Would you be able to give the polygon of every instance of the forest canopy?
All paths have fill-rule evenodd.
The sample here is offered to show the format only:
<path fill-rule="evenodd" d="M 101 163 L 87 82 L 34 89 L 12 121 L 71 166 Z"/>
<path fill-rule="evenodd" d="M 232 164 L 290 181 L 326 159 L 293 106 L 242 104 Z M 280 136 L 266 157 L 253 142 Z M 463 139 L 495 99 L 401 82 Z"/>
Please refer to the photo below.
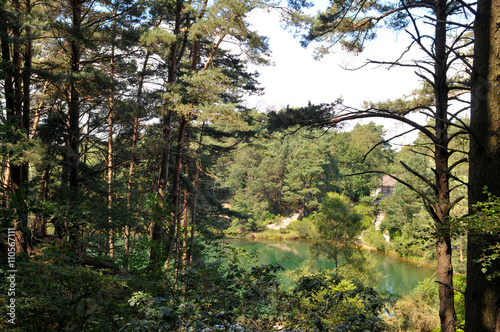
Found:
<path fill-rule="evenodd" d="M 405 304 L 419 301 L 421 311 L 438 312 L 440 322 L 428 323 L 444 331 L 498 330 L 498 229 L 494 221 L 498 219 L 498 113 L 495 75 L 496 39 L 482 40 L 498 22 L 498 3 L 438 0 L 399 2 L 331 1 L 326 8 L 313 16 L 306 15 L 307 2 L 291 0 L 288 5 L 267 1 L 114 0 L 110 1 L 65 0 L 57 1 L 4 0 L 0 2 L 1 77 L 0 148 L 1 277 L 8 282 L 1 284 L 0 304 L 11 314 L 0 316 L 0 326 L 20 331 L 45 330 L 201 330 L 212 327 L 257 329 L 381 331 L 405 325 Z M 381 24 L 396 31 L 405 29 L 413 39 L 408 49 L 417 46 L 425 55 L 423 59 L 370 61 L 375 65 L 413 68 L 424 85 L 410 97 L 366 104 L 359 110 L 340 101 L 269 111 L 246 107 L 245 97 L 262 93 L 258 72 L 249 68 L 271 65 L 268 38 L 256 32 L 246 19 L 254 9 L 279 11 L 288 27 L 301 28 L 303 45 L 316 44 L 319 54 L 329 53 L 336 44 L 351 52 L 362 52 L 365 41 L 374 39 Z M 424 284 L 397 304 L 368 285 L 366 280 L 341 271 L 297 271 L 292 288 L 283 288 L 277 275 L 282 268 L 277 264 L 250 266 L 248 254 L 225 246 L 222 237 L 265 233 L 317 240 L 313 251 L 338 263 L 340 256 L 350 259 L 360 241 L 401 256 L 437 264 L 436 288 L 432 291 Z M 413 144 L 395 150 L 383 127 L 373 122 L 358 123 L 348 130 L 341 127 L 346 121 L 379 118 L 402 121 L 421 133 Z M 384 175 L 396 181 L 389 195 L 374 195 Z M 456 291 L 468 264 L 465 299 Z M 423 113 L 429 121 L 420 124 L 406 115 Z M 298 217 L 287 228 L 278 225 L 293 214 Z M 393 304 L 393 320 L 383 318 Z M 274 233 L 268 230 L 271 223 L 279 227 Z M 491 301 L 483 308 L 474 301 Z M 470 121 L 462 115 L 471 109 Z M 471 93 L 471 103 L 461 97 Z"/>

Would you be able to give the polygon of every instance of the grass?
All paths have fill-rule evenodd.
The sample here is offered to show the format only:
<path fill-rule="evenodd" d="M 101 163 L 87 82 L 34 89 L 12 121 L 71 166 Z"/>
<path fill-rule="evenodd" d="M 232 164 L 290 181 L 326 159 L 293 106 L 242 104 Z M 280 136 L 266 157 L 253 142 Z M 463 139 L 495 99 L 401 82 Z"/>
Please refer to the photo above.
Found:
<path fill-rule="evenodd" d="M 294 231 L 286 231 L 286 232 L 279 230 L 266 230 L 268 231 L 254 233 L 256 232 L 249 233 L 246 237 L 251 239 L 260 240 L 295 240 L 299 239 L 299 238 L 298 234 Z"/>

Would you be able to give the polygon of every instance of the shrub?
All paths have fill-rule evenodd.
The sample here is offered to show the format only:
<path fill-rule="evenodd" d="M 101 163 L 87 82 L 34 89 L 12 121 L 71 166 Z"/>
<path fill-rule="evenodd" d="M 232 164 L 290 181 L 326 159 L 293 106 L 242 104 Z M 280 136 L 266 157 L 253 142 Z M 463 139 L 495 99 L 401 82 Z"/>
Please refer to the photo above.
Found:
<path fill-rule="evenodd" d="M 390 331 L 398 332 L 401 331 L 430 332 L 440 325 L 439 319 L 438 286 L 433 280 L 429 278 L 421 282 L 414 290 L 407 294 L 402 296 L 390 309 L 390 315 L 386 319 Z"/>
<path fill-rule="evenodd" d="M 124 304 L 129 294 L 123 284 L 105 271 L 100 271 L 87 267 L 80 266 L 76 257 L 62 248 L 58 248 L 26 263 L 18 263 L 18 271 L 16 281 L 16 313 L 17 319 L 14 331 L 49 331 L 53 330 L 66 331 L 114 331 L 118 329 L 119 323 L 113 319 L 119 315 L 125 316 L 128 311 Z M 5 322 L 0 322 L 0 328 Z"/>
<path fill-rule="evenodd" d="M 364 231 L 363 236 L 363 241 L 368 245 L 375 247 L 377 250 L 382 251 L 387 251 L 388 246 L 388 242 L 385 239 L 381 231 L 377 230 L 373 227 L 371 227 Z"/>
<path fill-rule="evenodd" d="M 302 239 L 316 239 L 319 235 L 318 230 L 315 224 L 314 219 L 316 215 L 315 212 L 307 217 L 302 219 L 297 220 L 291 223 L 286 229 L 290 228 L 296 232 L 298 237 Z"/>

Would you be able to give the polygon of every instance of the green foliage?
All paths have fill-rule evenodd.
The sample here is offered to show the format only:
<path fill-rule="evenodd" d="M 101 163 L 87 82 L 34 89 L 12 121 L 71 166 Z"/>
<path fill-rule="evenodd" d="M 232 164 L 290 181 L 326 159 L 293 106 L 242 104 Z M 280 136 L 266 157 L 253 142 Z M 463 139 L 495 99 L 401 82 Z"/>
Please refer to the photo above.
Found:
<path fill-rule="evenodd" d="M 292 325 L 294 329 L 304 329 L 308 331 L 359 331 L 363 330 L 376 331 L 384 331 L 384 325 L 379 317 L 386 300 L 380 297 L 373 288 L 356 285 L 352 282 L 345 280 L 334 274 L 325 272 L 299 276 L 295 286 L 291 290 L 292 294 L 302 300 L 295 303 L 288 315 L 299 322 Z"/>
<path fill-rule="evenodd" d="M 475 213 L 469 216 L 458 219 L 452 231 L 457 234 L 472 234 L 476 236 L 476 245 L 482 248 L 482 256 L 478 261 L 482 266 L 482 272 L 486 274 L 489 281 L 500 276 L 500 272 L 496 271 L 490 271 L 490 268 L 495 260 L 500 259 L 500 243 L 485 245 L 487 238 L 496 238 L 500 233 L 500 225 L 498 221 L 500 220 L 500 198 L 488 192 L 486 187 L 484 192 L 488 199 L 483 202 L 479 202 L 473 206 Z"/>
<path fill-rule="evenodd" d="M 285 135 L 274 133 L 267 137 L 258 137 L 253 144 L 246 145 L 239 150 L 229 159 L 221 159 L 220 175 L 222 186 L 234 193 L 230 202 L 232 210 L 246 216 L 245 220 L 253 224 L 264 220 L 267 211 L 276 214 L 285 215 L 300 211 L 305 215 L 316 210 L 327 192 L 342 192 L 353 200 L 358 201 L 369 194 L 378 184 L 377 175 L 368 173 L 371 169 L 385 170 L 393 157 L 393 153 L 386 144 L 377 145 L 382 139 L 383 130 L 380 126 L 370 123 L 366 125 L 357 125 L 352 132 L 338 133 L 327 131 L 296 129 L 294 133 Z M 356 173 L 364 173 L 356 176 L 349 176 Z"/>
<path fill-rule="evenodd" d="M 57 247 L 48 246 L 44 249 L 43 254 L 30 261 L 22 262 L 18 260 L 18 272 L 16 276 L 16 323 L 14 331 L 84 330 L 89 331 L 117 330 L 120 324 L 114 319 L 119 316 L 126 316 L 128 309 L 125 305 L 126 299 L 129 295 L 125 285 L 107 271 L 97 271 L 91 268 L 79 265 L 78 257 L 61 245 Z M 7 326 L 4 314 L 0 326 Z M 2 296 L 2 306 L 4 306 L 6 297 Z M 8 294 L 5 290 L 1 294 Z"/>
<path fill-rule="evenodd" d="M 435 251 L 433 246 L 432 235 L 435 228 L 435 223 L 428 214 L 421 198 L 418 194 L 406 186 L 398 182 L 395 185 L 391 195 L 383 199 L 380 203 L 380 210 L 384 211 L 385 215 L 384 219 L 381 223 L 380 228 L 383 231 L 388 231 L 391 239 L 390 249 L 395 251 L 400 255 L 404 257 L 420 257 L 432 260 Z M 433 176 L 430 171 L 429 160 L 422 154 L 417 154 L 413 153 L 411 148 L 403 148 L 396 157 L 396 161 L 403 162 L 421 175 L 429 178 Z M 406 171 L 401 163 L 395 164 L 392 170 L 393 174 L 401 174 L 399 177 L 404 181 L 423 193 L 432 195 L 431 189 Z M 424 144 L 420 139 L 416 144 Z M 415 148 L 425 149 L 423 145 Z"/>
<path fill-rule="evenodd" d="M 375 218 L 377 212 L 377 208 L 374 204 L 373 201 L 373 197 L 365 197 L 365 198 L 361 200 L 362 201 L 354 206 L 354 211 L 362 216 L 362 218 L 361 222 L 363 226 L 365 229 L 373 226 L 373 221 Z"/>
<path fill-rule="evenodd" d="M 385 170 L 395 154 L 387 144 L 379 144 L 385 132 L 373 123 L 356 126 L 351 133 L 300 129 L 296 126 L 333 116 L 335 104 L 309 105 L 266 115 L 246 109 L 240 102 L 243 94 L 260 92 L 255 73 L 248 72 L 247 63 L 268 64 L 267 39 L 252 31 L 244 18 L 252 9 L 272 7 L 275 3 L 250 1 L 178 2 L 145 1 L 91 2 L 42 2 L 24 14 L 7 1 L 3 14 L 8 24 L 4 32 L 14 37 L 14 23 L 21 32 L 21 39 L 6 38 L 8 46 L 20 46 L 22 58 L 14 76 L 7 60 L 0 63 L 5 77 L 18 79 L 17 71 L 32 73 L 22 85 L 31 94 L 28 107 L 40 117 L 28 119 L 30 124 L 38 123 L 30 138 L 14 120 L 0 124 L 0 160 L 2 174 L 6 174 L 6 165 L 29 164 L 29 178 L 15 192 L 7 191 L 8 181 L 0 193 L 11 199 L 1 203 L 0 219 L 4 230 L 15 220 L 23 220 L 17 228 L 29 239 L 31 230 L 47 224 L 54 234 L 36 239 L 32 260 L 19 263 L 19 331 L 72 330 L 101 331 L 134 330 L 170 330 L 241 327 L 258 331 L 279 328 L 305 330 L 377 331 L 383 327 L 379 319 L 383 301 L 372 289 L 374 277 L 360 267 L 371 268 L 371 263 L 359 259 L 349 248 L 372 218 L 370 208 L 350 203 L 363 201 L 377 184 L 377 177 L 368 170 Z M 277 237 L 321 238 L 316 251 L 337 259 L 341 250 L 348 261 L 337 269 L 338 275 L 319 272 L 301 276 L 289 291 L 281 289 L 278 282 L 279 265 L 248 266 L 243 252 L 233 252 L 229 257 L 214 235 L 229 227 L 233 233 L 265 230 L 265 225 L 299 210 L 306 217 L 292 224 L 293 231 L 283 229 L 267 233 Z M 228 37 L 242 49 L 241 56 L 220 48 L 218 44 Z M 174 177 L 180 179 L 180 202 L 172 202 Z M 172 217 L 182 206 L 187 227 Z M 157 241 L 149 240 L 152 225 L 161 226 Z M 21 67 L 28 65 L 27 52 L 33 46 L 33 68 Z M 57 238 L 58 246 L 45 248 L 38 244 Z M 175 236 L 172 247 L 165 245 L 165 233 Z M 170 257 L 166 270 L 163 258 L 151 265 L 151 257 Z M 193 230 L 193 241 L 181 241 L 188 230 Z M 112 271 L 100 269 L 95 265 L 117 265 Z M 357 40 L 344 44 L 356 50 Z M 293 0 L 294 8 L 306 5 Z M 187 123 L 186 131 L 181 131 L 180 123 Z M 173 162 L 181 158 L 181 170 Z M 158 196 L 159 183 L 164 187 Z"/>
<path fill-rule="evenodd" d="M 397 332 L 401 331 L 413 331 L 430 332 L 440 325 L 438 313 L 439 304 L 438 299 L 438 285 L 431 279 L 427 279 L 422 282 L 412 291 L 408 294 L 404 295 L 389 307 L 389 316 L 385 317 L 388 325 L 388 330 Z"/>
<path fill-rule="evenodd" d="M 0 162 L 4 163 L 8 160 L 13 165 L 18 165 L 29 162 L 35 164 L 39 164 L 43 151 L 35 140 L 29 140 L 25 129 L 17 129 L 17 119 L 8 120 L 3 117 L 3 111 L 2 109 L 0 113 Z"/>
<path fill-rule="evenodd" d="M 341 190 L 341 192 L 355 202 L 359 202 L 365 197 L 369 196 L 374 189 L 379 185 L 378 176 L 372 171 L 387 171 L 388 166 L 393 162 L 394 154 L 389 145 L 383 138 L 384 132 L 382 127 L 372 122 L 365 125 L 356 124 L 352 131 L 344 133 L 338 133 L 334 138 L 331 144 L 332 154 L 337 157 L 340 174 L 336 184 Z"/>
<path fill-rule="evenodd" d="M 362 229 L 362 215 L 356 212 L 350 200 L 346 197 L 337 193 L 328 193 L 321 204 L 317 219 L 317 223 L 321 236 L 321 238 L 329 241 L 346 242 L 352 241 L 356 235 L 358 235 Z"/>
<path fill-rule="evenodd" d="M 359 331 L 364 329 L 372 331 L 382 331 L 383 325 L 379 315 L 386 300 L 378 295 L 373 289 L 348 281 L 328 272 L 317 272 L 313 274 L 295 274 L 295 282 L 286 290 L 280 287 L 276 274 L 283 268 L 276 264 L 247 267 L 248 259 L 253 260 L 252 256 L 240 250 L 231 250 L 224 260 L 229 262 L 224 265 L 215 263 L 199 266 L 195 269 L 186 270 L 182 276 L 183 290 L 177 293 L 173 292 L 165 293 L 160 296 L 144 292 L 135 292 L 128 302 L 135 313 L 135 319 L 124 324 L 121 331 L 130 331 L 210 329 L 221 331 L 240 328 L 246 330 L 268 331 L 282 328 L 307 331 L 335 331 Z"/>
<path fill-rule="evenodd" d="M 376 248 L 377 250 L 382 251 L 386 251 L 388 250 L 390 245 L 389 244 L 386 240 L 383 235 L 383 231 L 379 230 L 376 230 L 373 226 L 368 228 L 363 232 L 363 242 L 367 244 Z"/>
<path fill-rule="evenodd" d="M 287 227 L 296 232 L 299 238 L 306 239 L 317 239 L 319 236 L 319 232 L 315 222 L 317 215 L 316 213 L 311 213 L 308 217 L 297 220 L 293 222 Z"/>
<path fill-rule="evenodd" d="M 362 230 L 361 215 L 355 212 L 351 202 L 348 198 L 337 193 L 329 193 L 320 206 L 320 210 L 316 218 L 316 224 L 318 229 L 320 241 L 316 242 L 312 248 L 314 254 L 323 256 L 334 261 L 337 269 L 340 262 L 340 256 L 347 260 L 352 252 L 352 248 L 357 244 L 359 235 Z"/>
<path fill-rule="evenodd" d="M 458 327 L 465 327 L 465 300 L 466 278 L 466 274 L 455 274 L 453 279 L 453 283 L 455 290 L 454 294 L 455 308 L 456 313 L 457 317 Z M 462 329 L 458 329 L 459 332 L 463 331 Z"/>
<path fill-rule="evenodd" d="M 307 107 L 294 108 L 288 107 L 279 111 L 280 112 L 272 111 L 268 113 L 268 128 L 272 131 L 291 129 L 301 125 L 310 125 L 308 124 L 324 121 L 329 118 L 334 114 L 333 111 L 336 104 L 340 103 L 340 99 L 336 103 L 330 104 L 326 104 L 312 105 L 310 102 Z"/>

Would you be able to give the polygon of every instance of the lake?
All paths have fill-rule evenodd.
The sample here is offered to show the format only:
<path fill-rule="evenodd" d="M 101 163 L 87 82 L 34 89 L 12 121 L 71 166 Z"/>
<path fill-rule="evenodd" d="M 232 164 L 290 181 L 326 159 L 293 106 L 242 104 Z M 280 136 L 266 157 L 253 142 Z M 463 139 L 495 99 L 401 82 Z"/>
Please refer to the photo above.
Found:
<path fill-rule="evenodd" d="M 400 295 L 413 289 L 419 282 L 431 277 L 435 277 L 435 269 L 418 265 L 412 262 L 390 255 L 375 251 L 362 250 L 375 262 L 375 268 L 385 276 L 376 287 L 380 291 L 387 291 L 397 295 Z M 230 239 L 225 240 L 229 245 L 237 247 L 243 247 L 250 252 L 257 252 L 260 264 L 278 263 L 286 270 L 292 270 L 297 268 L 307 260 L 313 258 L 308 249 L 312 246 L 312 242 L 304 241 L 255 241 L 243 239 Z M 318 266 L 325 268 L 333 268 L 333 263 L 320 259 L 316 259 L 315 262 Z"/>

